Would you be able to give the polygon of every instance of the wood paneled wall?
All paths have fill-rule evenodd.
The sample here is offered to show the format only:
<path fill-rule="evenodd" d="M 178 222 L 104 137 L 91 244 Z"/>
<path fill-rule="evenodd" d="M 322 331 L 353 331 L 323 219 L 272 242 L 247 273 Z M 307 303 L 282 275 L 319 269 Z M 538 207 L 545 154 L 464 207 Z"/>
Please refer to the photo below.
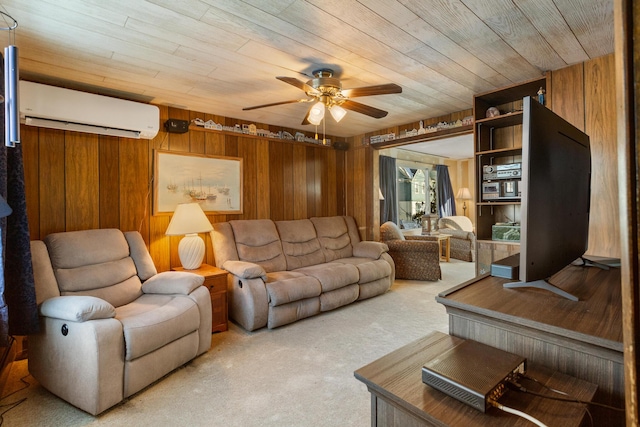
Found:
<path fill-rule="evenodd" d="M 184 134 L 169 134 L 162 129 L 154 140 L 138 140 L 21 126 L 27 194 L 27 205 L 31 239 L 41 239 L 53 232 L 110 227 L 125 230 L 138 230 L 149 245 L 150 252 L 159 272 L 181 265 L 176 252 L 180 237 L 168 237 L 164 235 L 171 217 L 166 215 L 152 216 L 153 172 L 154 149 L 222 156 L 242 157 L 243 161 L 243 213 L 238 215 L 209 215 L 211 223 L 235 219 L 269 218 L 283 220 L 343 214 L 345 210 L 344 178 L 346 153 L 332 148 L 295 142 L 226 134 L 212 131 L 194 130 Z M 168 107 L 160 107 L 160 124 L 170 118 L 190 120 L 196 117 L 235 124 L 232 119 Z M 205 262 L 213 264 L 214 258 L 208 234 L 202 234 L 208 244 Z"/>
<path fill-rule="evenodd" d="M 591 200 L 589 242 L 588 254 L 620 258 L 620 233 L 618 195 L 617 117 L 616 115 L 615 70 L 614 54 L 582 63 L 551 73 L 551 109 L 588 135 L 590 139 L 592 159 Z"/>
<path fill-rule="evenodd" d="M 211 215 L 211 222 L 239 219 L 270 218 L 276 220 L 295 219 L 329 215 L 352 215 L 357 221 L 362 239 L 376 240 L 379 234 L 378 167 L 378 151 L 363 141 L 374 133 L 348 138 L 349 150 L 345 152 L 325 147 L 285 141 L 255 138 L 198 130 L 183 134 L 169 134 L 161 130 L 154 140 L 135 140 L 21 126 L 27 186 L 27 205 L 32 239 L 40 239 L 52 232 L 104 227 L 115 227 L 124 230 L 139 230 L 148 244 L 155 263 L 161 272 L 179 264 L 177 253 L 178 238 L 164 236 L 170 216 L 152 216 L 153 149 L 239 157 L 244 159 L 243 215 Z M 614 57 L 610 55 L 552 72 L 550 104 L 553 110 L 590 135 L 593 155 L 592 204 L 589 254 L 620 257 L 617 193 L 617 168 Z M 170 118 L 190 120 L 196 117 L 234 124 L 231 119 L 161 106 L 161 123 Z M 424 124 L 455 120 L 471 114 L 470 109 L 453 114 L 428 120 Z M 467 171 L 469 165 L 456 165 L 455 179 L 460 183 L 473 178 Z M 206 263 L 214 262 L 208 235 L 203 235 L 207 241 Z M 419 125 L 415 123 L 374 132 L 382 134 Z"/>

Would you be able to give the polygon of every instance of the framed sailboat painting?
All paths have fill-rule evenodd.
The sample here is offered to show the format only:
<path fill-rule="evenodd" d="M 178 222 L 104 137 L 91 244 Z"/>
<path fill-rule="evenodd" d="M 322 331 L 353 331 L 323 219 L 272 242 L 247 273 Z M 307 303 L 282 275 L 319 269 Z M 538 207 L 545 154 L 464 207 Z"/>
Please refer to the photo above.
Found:
<path fill-rule="evenodd" d="M 172 214 L 179 203 L 198 202 L 205 214 L 242 214 L 243 190 L 242 158 L 214 156 L 197 154 L 155 150 L 154 173 L 154 190 L 153 205 L 154 215 Z"/>

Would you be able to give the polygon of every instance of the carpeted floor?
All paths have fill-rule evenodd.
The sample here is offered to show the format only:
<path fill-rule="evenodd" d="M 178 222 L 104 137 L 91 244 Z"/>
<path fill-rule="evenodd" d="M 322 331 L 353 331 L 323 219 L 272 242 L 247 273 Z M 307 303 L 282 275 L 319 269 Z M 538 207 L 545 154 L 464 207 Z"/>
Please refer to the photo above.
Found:
<path fill-rule="evenodd" d="M 211 350 L 127 400 L 97 417 L 90 416 L 47 392 L 28 374 L 26 361 L 15 362 L 10 374 L 10 385 L 19 391 L 1 400 L 2 426 L 172 426 L 176 425 L 240 427 L 263 426 L 370 426 L 370 395 L 364 385 L 353 377 L 355 370 L 400 347 L 435 330 L 448 332 L 448 322 L 444 307 L 434 302 L 436 294 L 475 276 L 475 264 L 453 260 L 442 264 L 443 280 L 437 282 L 397 281 L 388 293 L 273 330 L 263 329 L 250 334 L 231 322 L 229 331 L 213 335 Z"/>

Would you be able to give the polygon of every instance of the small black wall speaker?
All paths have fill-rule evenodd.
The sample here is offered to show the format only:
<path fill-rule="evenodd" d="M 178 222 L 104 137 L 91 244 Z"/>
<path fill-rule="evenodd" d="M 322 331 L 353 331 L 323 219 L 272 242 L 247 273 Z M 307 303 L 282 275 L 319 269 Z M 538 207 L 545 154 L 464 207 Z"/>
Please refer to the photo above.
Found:
<path fill-rule="evenodd" d="M 173 119 L 168 119 L 164 124 L 165 130 L 169 133 L 187 133 L 189 129 L 189 121 L 185 120 Z"/>
<path fill-rule="evenodd" d="M 333 144 L 333 148 L 336 150 L 343 150 L 345 151 L 349 149 L 349 146 L 347 142 L 334 142 Z"/>

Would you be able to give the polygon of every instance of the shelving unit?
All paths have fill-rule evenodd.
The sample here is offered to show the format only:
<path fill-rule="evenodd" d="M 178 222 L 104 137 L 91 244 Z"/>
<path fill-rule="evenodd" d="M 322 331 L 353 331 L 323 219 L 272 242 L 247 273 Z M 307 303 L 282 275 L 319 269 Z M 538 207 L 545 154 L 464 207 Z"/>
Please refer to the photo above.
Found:
<path fill-rule="evenodd" d="M 316 143 L 281 138 L 276 138 L 258 135 L 249 134 L 237 132 L 213 129 L 206 128 L 199 126 L 191 124 L 189 127 L 189 131 L 194 131 L 209 132 L 222 135 L 234 136 L 239 137 L 253 139 L 261 139 L 268 140 L 279 141 L 298 144 L 302 144 L 315 147 L 331 148 L 339 141 L 334 141 L 332 140 L 330 145 L 324 145 L 320 142 Z"/>
<path fill-rule="evenodd" d="M 527 96 L 536 97 L 540 88 L 547 91 L 546 77 L 474 96 L 474 126 L 476 185 L 476 231 L 477 239 L 476 268 L 478 274 L 489 273 L 491 262 L 519 252 L 519 241 L 492 241 L 492 226 L 498 223 L 520 223 L 520 200 L 518 195 L 504 194 L 501 189 L 495 199 L 483 195 L 483 183 L 494 183 L 502 189 L 508 181 L 514 181 L 513 186 L 517 187 L 520 178 L 516 176 L 512 178 L 483 180 L 483 171 L 485 166 L 495 166 L 522 163 L 522 99 Z M 502 114 L 494 117 L 486 117 L 487 110 L 491 107 L 496 107 Z"/>

